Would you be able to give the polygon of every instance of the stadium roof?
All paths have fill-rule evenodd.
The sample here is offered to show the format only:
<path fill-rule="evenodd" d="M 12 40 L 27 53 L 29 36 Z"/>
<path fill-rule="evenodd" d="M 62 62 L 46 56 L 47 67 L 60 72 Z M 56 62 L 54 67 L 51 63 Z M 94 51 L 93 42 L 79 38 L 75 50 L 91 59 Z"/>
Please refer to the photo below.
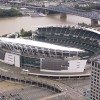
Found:
<path fill-rule="evenodd" d="M 42 48 L 52 49 L 56 50 L 69 51 L 83 52 L 85 51 L 83 50 L 79 50 L 81 49 L 67 47 L 55 45 L 53 44 L 42 42 L 31 40 L 20 38 L 0 38 L 1 41 L 9 43 L 9 42 L 12 43 L 18 44 L 22 44 L 30 46 L 34 46 Z"/>
<path fill-rule="evenodd" d="M 99 34 L 100 34 L 100 32 L 91 28 L 82 28 L 92 32 Z"/>

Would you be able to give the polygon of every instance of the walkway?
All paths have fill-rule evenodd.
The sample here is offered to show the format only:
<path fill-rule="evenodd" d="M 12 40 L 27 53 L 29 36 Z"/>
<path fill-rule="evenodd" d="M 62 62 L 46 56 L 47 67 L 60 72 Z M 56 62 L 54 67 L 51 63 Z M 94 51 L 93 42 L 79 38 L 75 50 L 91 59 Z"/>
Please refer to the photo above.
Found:
<path fill-rule="evenodd" d="M 13 78 L 16 79 L 21 80 L 25 80 L 26 83 L 28 79 L 29 80 L 32 82 L 33 81 L 37 82 L 38 85 L 38 83 L 47 84 L 56 88 L 57 88 L 62 91 L 62 93 L 57 95 L 51 96 L 47 98 L 43 99 L 46 100 L 53 100 L 53 98 L 57 98 L 64 97 L 65 99 L 63 100 L 66 100 L 66 98 L 71 98 L 73 100 L 86 100 L 86 98 L 82 95 L 77 92 L 77 91 L 72 88 L 61 83 L 56 81 L 45 78 L 43 78 L 35 76 L 36 77 L 32 76 L 24 75 L 20 74 L 21 69 L 19 68 L 18 68 L 11 66 L 1 63 L 0 64 L 1 68 L 6 68 L 7 71 L 8 68 L 8 72 L 6 71 L 6 72 L 1 70 L 0 73 L 0 75 L 9 77 L 13 79 Z M 12 72 L 11 70 L 12 68 Z M 65 96 L 62 96 L 63 95 Z"/>

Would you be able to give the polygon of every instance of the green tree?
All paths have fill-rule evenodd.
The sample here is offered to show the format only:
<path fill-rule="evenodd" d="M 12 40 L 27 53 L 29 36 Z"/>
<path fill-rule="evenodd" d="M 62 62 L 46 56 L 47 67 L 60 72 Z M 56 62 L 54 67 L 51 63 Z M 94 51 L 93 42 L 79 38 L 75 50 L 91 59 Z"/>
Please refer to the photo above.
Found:
<path fill-rule="evenodd" d="M 13 8 L 9 9 L 0 9 L 0 17 L 11 17 L 18 16 L 22 16 L 22 14 L 16 9 Z"/>
<path fill-rule="evenodd" d="M 32 36 L 32 31 L 30 30 L 31 31 L 26 31 L 23 29 L 20 30 L 20 35 L 23 37 Z"/>
<path fill-rule="evenodd" d="M 23 29 L 20 30 L 20 35 L 23 37 L 25 33 L 25 30 Z"/>

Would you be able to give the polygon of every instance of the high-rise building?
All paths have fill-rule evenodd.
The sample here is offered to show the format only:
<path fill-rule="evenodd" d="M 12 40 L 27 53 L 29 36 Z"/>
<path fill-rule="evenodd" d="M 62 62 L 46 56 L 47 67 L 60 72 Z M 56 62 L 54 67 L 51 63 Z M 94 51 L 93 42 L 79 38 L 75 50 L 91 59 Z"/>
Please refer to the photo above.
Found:
<path fill-rule="evenodd" d="M 93 62 L 92 63 L 91 76 L 91 83 L 90 96 L 90 100 L 100 100 L 100 59 L 97 60 Z"/>

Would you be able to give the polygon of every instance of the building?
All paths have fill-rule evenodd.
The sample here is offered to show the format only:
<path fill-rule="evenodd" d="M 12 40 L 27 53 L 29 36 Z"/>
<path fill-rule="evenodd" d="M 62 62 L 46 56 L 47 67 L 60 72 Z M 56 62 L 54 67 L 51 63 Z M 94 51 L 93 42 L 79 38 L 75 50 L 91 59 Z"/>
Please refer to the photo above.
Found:
<path fill-rule="evenodd" d="M 34 36 L 33 34 L 33 40 L 24 39 L 20 38 L 0 38 L 0 57 L 1 61 L 8 64 L 13 65 L 17 67 L 30 67 L 39 69 L 40 71 L 49 72 L 59 72 L 70 73 L 77 72 L 75 73 L 83 72 L 86 68 L 87 61 L 89 61 L 89 62 L 94 59 L 97 58 L 100 53 L 100 32 L 97 31 L 92 29 L 79 27 L 61 26 L 50 26 L 46 27 L 39 27 L 37 31 L 36 29 Z"/>
<path fill-rule="evenodd" d="M 1 61 L 8 64 L 13 65 L 17 67 L 24 67 L 22 66 L 37 68 L 41 70 L 39 71 L 54 72 L 83 72 L 86 66 L 87 59 L 81 59 L 81 56 L 84 55 L 88 54 L 88 52 L 87 51 L 75 48 L 60 46 L 48 43 L 42 42 L 31 40 L 24 39 L 20 38 L 0 38 L 0 57 Z"/>
<path fill-rule="evenodd" d="M 91 82 L 90 95 L 90 100 L 100 100 L 100 59 L 95 60 L 93 63 L 92 61 L 92 65 L 91 78 Z"/>

